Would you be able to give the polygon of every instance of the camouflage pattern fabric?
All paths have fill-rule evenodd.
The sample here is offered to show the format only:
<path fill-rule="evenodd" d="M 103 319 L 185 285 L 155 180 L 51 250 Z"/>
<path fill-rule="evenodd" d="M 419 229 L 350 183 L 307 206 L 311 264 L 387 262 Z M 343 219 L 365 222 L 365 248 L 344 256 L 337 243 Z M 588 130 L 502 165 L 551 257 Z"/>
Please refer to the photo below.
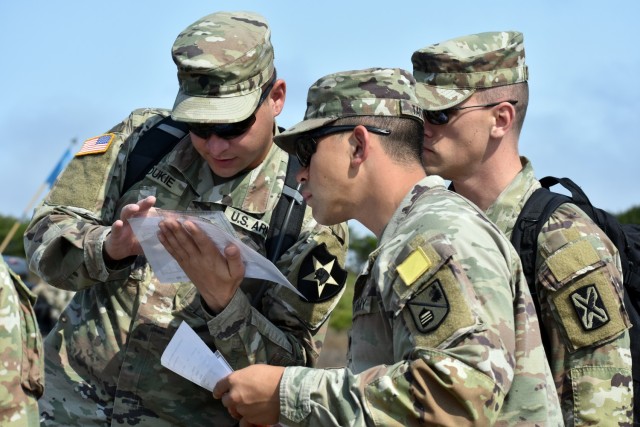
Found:
<path fill-rule="evenodd" d="M 285 287 L 260 280 L 246 279 L 226 309 L 214 317 L 203 308 L 196 287 L 189 283 L 160 284 L 142 256 L 122 262 L 118 269 L 109 269 L 103 261 L 102 248 L 105 236 L 124 205 L 141 199 L 141 186 L 156 187 L 157 208 L 196 211 L 205 217 L 209 211 L 225 211 L 242 241 L 264 254 L 264 235 L 256 224 L 268 225 L 272 211 L 282 191 L 288 155 L 274 145 L 261 165 L 249 173 L 238 176 L 220 185 L 215 185 L 210 168 L 194 149 L 188 135 L 157 165 L 125 194 L 120 193 L 129 154 L 142 133 L 170 113 L 166 110 L 142 109 L 135 112 L 109 132 L 114 136 L 109 148 L 104 154 L 76 156 L 65 169 L 44 201 L 36 210 L 25 236 L 25 245 L 31 268 L 51 285 L 77 292 L 45 341 L 47 390 L 39 403 L 44 425 L 80 425 L 101 424 L 220 426 L 236 424 L 224 407 L 206 390 L 161 367 L 160 356 L 179 324 L 185 320 L 210 348 L 219 350 L 235 370 L 253 363 L 313 366 L 320 350 L 327 318 L 344 290 L 344 269 L 348 237 L 346 224 L 330 227 L 318 225 L 307 210 L 298 241 L 278 259 L 276 264 L 294 285 L 309 290 L 325 289 L 315 302 L 304 302 Z M 337 286 L 320 286 L 319 282 L 304 280 L 314 259 L 338 260 L 329 274 L 342 277 Z M 255 306 L 250 303 L 261 287 L 267 290 Z"/>
<path fill-rule="evenodd" d="M 319 79 L 309 88 L 307 99 L 307 107 L 303 120 L 276 136 L 275 142 L 287 152 L 294 153 L 297 139 L 304 133 L 308 133 L 341 118 L 353 116 L 385 116 L 404 117 L 423 122 L 423 115 L 421 106 L 415 94 L 415 80 L 409 72 L 396 68 L 371 68 L 330 74 Z"/>
<path fill-rule="evenodd" d="M 378 248 L 369 256 L 368 265 L 356 280 L 348 368 L 319 370 L 302 367 L 287 367 L 280 383 L 281 422 L 287 425 L 320 426 L 392 426 L 437 425 L 562 426 L 560 410 L 540 336 L 535 310 L 517 255 L 506 237 L 470 202 L 444 188 L 444 181 L 436 175 L 422 179 L 403 200 L 380 238 Z"/>
<path fill-rule="evenodd" d="M 425 47 L 414 52 L 411 59 L 413 64 L 413 74 L 417 82 L 415 91 L 425 110 L 442 110 L 459 104 L 473 94 L 477 89 L 494 87 L 528 81 L 528 69 L 525 63 L 524 39 L 522 33 L 513 31 L 489 32 L 464 36 Z"/>
<path fill-rule="evenodd" d="M 2 364 L 0 371 L 0 425 L 23 426 L 39 426 L 39 417 L 37 399 L 42 395 L 44 386 L 44 376 L 42 338 L 39 331 L 35 314 L 33 309 L 36 299 L 18 275 L 11 271 L 4 260 L 0 260 L 0 352 Z"/>
<path fill-rule="evenodd" d="M 32 292 L 36 295 L 37 299 L 36 303 L 34 307 L 38 321 L 40 332 L 45 337 L 53 329 L 62 312 L 73 296 L 74 292 L 61 289 L 52 286 L 45 282 L 41 281 L 32 288 Z"/>
<path fill-rule="evenodd" d="M 628 331 L 629 321 L 622 300 L 622 278 L 618 251 L 603 231 L 583 212 L 575 205 L 563 204 L 554 212 L 538 237 L 538 243 L 535 287 L 541 307 L 541 321 L 553 352 L 547 354 L 567 426 L 633 425 L 633 400 L 630 344 Z M 489 208 L 486 213 L 506 235 L 510 237 L 517 217 L 530 196 L 541 184 L 536 180 L 532 164 L 522 157 L 523 169 Z M 591 299 L 586 310 L 582 310 L 580 293 L 583 289 Z M 609 320 L 598 323 L 604 317 Z M 594 322 L 591 328 L 588 321 Z"/>
<path fill-rule="evenodd" d="M 201 19 L 192 24 L 179 34 L 172 48 L 172 57 L 177 66 L 180 88 L 172 112 L 172 118 L 178 121 L 194 122 L 231 123 L 243 120 L 251 115 L 257 106 L 261 93 L 261 89 L 274 73 L 274 53 L 270 38 L 271 32 L 264 17 L 252 12 L 217 12 Z"/>

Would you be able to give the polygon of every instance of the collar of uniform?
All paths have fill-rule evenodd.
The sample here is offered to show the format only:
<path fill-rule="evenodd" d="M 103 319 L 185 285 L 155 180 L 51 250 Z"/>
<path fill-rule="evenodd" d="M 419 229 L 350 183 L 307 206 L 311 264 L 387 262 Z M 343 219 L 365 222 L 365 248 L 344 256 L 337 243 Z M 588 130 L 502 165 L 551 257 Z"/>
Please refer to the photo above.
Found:
<path fill-rule="evenodd" d="M 248 213 L 262 214 L 274 208 L 284 185 L 288 155 L 273 143 L 270 151 L 260 166 L 245 174 L 239 175 L 236 178 L 214 187 L 212 173 L 206 162 L 202 159 L 199 173 L 191 176 L 199 176 L 198 182 L 191 182 L 200 196 L 199 201 L 204 202 L 216 203 L 236 208 Z"/>
<path fill-rule="evenodd" d="M 379 248 L 385 241 L 387 236 L 393 239 L 396 235 L 398 226 L 402 224 L 407 216 L 412 210 L 412 206 L 430 189 L 436 187 L 440 187 L 444 190 L 444 181 L 440 176 L 434 175 L 427 176 L 416 182 L 403 199 L 396 209 L 393 215 L 388 223 L 381 233 L 378 245 Z"/>
<path fill-rule="evenodd" d="M 536 178 L 532 164 L 526 157 L 521 156 L 520 159 L 523 168 L 503 191 L 485 213 L 498 227 L 502 231 L 510 238 L 512 233 L 513 227 L 525 203 L 531 195 L 540 185 Z"/>

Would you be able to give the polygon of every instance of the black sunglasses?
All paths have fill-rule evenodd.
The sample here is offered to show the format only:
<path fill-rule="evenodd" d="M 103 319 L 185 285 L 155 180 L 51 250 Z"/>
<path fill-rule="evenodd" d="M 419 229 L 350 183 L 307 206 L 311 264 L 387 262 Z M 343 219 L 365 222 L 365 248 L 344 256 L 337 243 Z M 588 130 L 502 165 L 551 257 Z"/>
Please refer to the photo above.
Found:
<path fill-rule="evenodd" d="M 510 100 L 506 101 L 503 101 L 486 104 L 469 106 L 459 107 L 452 107 L 447 109 L 436 111 L 423 110 L 424 118 L 425 120 L 434 125 L 443 125 L 449 122 L 451 112 L 461 110 L 473 108 L 484 108 L 495 107 L 503 102 L 507 102 L 513 105 L 517 104 L 518 100 Z"/>
<path fill-rule="evenodd" d="M 332 134 L 354 130 L 358 125 L 337 125 L 335 126 L 326 126 L 305 134 L 301 136 L 297 139 L 295 147 L 296 151 L 296 156 L 302 167 L 308 167 L 312 156 L 316 150 L 317 143 L 316 139 Z M 366 125 L 362 125 L 370 132 L 381 135 L 389 135 L 391 130 Z"/>
<path fill-rule="evenodd" d="M 263 90 L 257 106 L 252 115 L 242 121 L 234 123 L 222 124 L 198 123 L 187 123 L 189 131 L 201 138 L 206 139 L 210 138 L 212 135 L 216 135 L 221 138 L 228 140 L 235 138 L 247 132 L 256 121 L 256 113 L 270 92 L 276 80 L 275 75 L 274 77 L 265 89 Z"/>

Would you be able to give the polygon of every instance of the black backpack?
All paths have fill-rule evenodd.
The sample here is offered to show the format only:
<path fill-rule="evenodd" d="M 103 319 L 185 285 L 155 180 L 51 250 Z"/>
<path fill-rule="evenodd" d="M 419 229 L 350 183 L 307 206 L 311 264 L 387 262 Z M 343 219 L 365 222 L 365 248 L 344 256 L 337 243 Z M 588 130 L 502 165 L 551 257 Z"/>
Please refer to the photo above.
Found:
<path fill-rule="evenodd" d="M 296 242 L 302 226 L 306 204 L 299 192 L 299 188 L 295 177 L 300 165 L 296 157 L 289 155 L 284 188 L 272 215 L 266 241 L 267 258 L 273 262 L 277 260 L 279 256 Z M 134 184 L 144 178 L 148 171 L 173 149 L 178 142 L 189 132 L 186 123 L 176 122 L 168 115 L 142 135 L 129 155 L 123 187 L 122 194 Z"/>
<path fill-rule="evenodd" d="M 543 226 L 548 220 L 551 214 L 563 203 L 573 203 L 581 209 L 602 229 L 617 248 L 621 259 L 624 281 L 624 303 L 632 324 L 630 331 L 631 352 L 634 399 L 634 425 L 640 425 L 640 224 L 620 224 L 614 215 L 593 206 L 581 188 L 568 178 L 559 178 L 548 176 L 540 180 L 542 187 L 534 192 L 525 204 L 515 223 L 511 240 L 521 259 L 524 272 L 532 294 L 538 314 L 540 310 L 534 287 L 537 245 L 537 239 Z M 550 187 L 560 184 L 571 193 L 571 197 L 550 191 Z M 544 348 L 548 348 L 548 339 L 543 335 Z"/>

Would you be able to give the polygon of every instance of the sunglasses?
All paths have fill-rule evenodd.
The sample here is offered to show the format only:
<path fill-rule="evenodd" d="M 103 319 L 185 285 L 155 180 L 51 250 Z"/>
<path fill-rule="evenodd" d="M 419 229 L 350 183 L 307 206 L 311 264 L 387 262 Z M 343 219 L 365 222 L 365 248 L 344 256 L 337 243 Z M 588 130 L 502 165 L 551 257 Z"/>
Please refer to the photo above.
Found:
<path fill-rule="evenodd" d="M 297 139 L 295 147 L 296 151 L 296 156 L 302 167 L 308 167 L 310 163 L 312 155 L 316 152 L 317 143 L 316 139 L 332 134 L 350 131 L 360 125 L 338 125 L 336 126 L 329 126 L 323 127 L 303 135 Z M 381 135 L 389 135 L 391 130 L 366 125 L 362 125 L 370 132 Z"/>
<path fill-rule="evenodd" d="M 209 139 L 213 134 L 223 139 L 228 140 L 235 138 L 247 132 L 252 127 L 256 120 L 256 113 L 269 94 L 276 80 L 275 75 L 274 77 L 265 89 L 263 90 L 257 106 L 252 115 L 242 121 L 234 123 L 222 124 L 196 123 L 187 123 L 190 132 L 203 139 Z"/>
<path fill-rule="evenodd" d="M 497 106 L 503 102 L 507 102 L 513 105 L 517 104 L 518 100 L 510 100 L 506 101 L 503 101 L 485 104 L 469 106 L 459 107 L 452 107 L 447 109 L 436 111 L 423 110 L 424 118 L 426 121 L 434 125 L 443 125 L 449 122 L 451 113 L 455 111 L 473 108 L 488 108 Z"/>

